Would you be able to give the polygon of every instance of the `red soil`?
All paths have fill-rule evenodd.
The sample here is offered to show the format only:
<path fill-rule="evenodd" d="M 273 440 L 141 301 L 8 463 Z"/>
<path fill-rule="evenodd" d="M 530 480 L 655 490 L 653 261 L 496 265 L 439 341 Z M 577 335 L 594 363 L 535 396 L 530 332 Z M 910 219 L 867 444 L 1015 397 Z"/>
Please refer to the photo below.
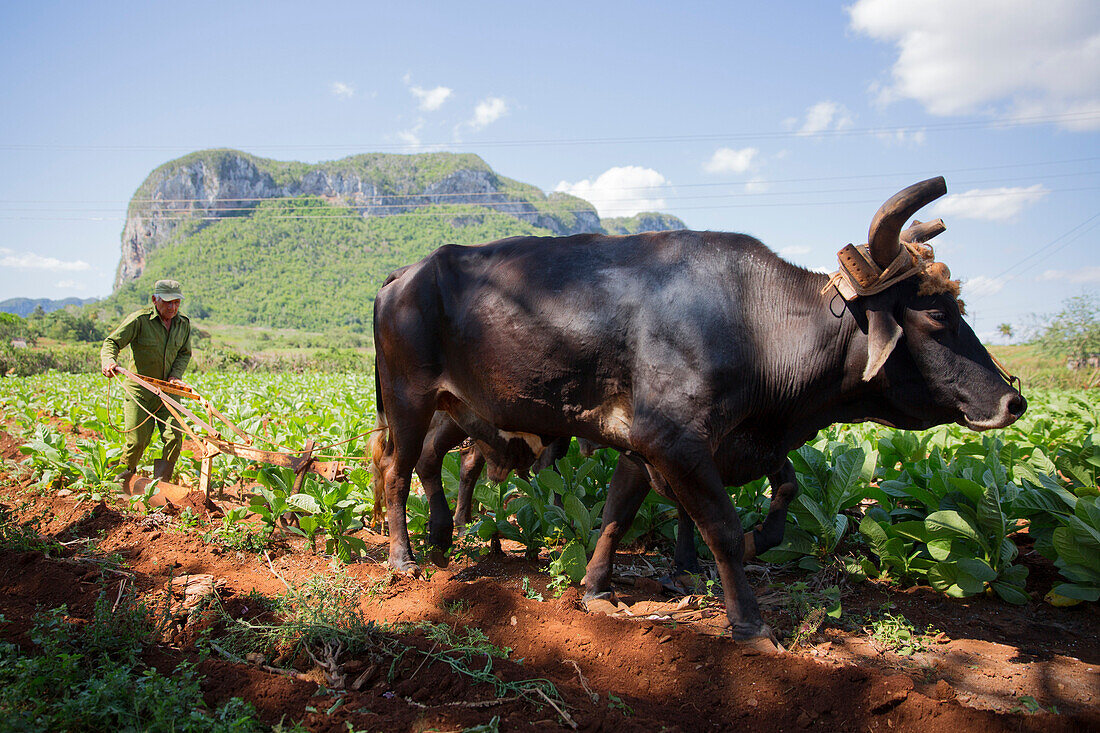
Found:
<path fill-rule="evenodd" d="M 943 632 L 927 650 L 907 657 L 877 650 L 863 630 L 828 624 L 795 651 L 770 655 L 721 637 L 723 616 L 715 600 L 681 612 L 676 622 L 612 617 L 583 610 L 575 587 L 557 599 L 546 589 L 547 575 L 518 552 L 457 563 L 419 579 L 389 574 L 384 566 L 385 538 L 363 532 L 372 557 L 346 567 L 346 573 L 371 590 L 360 598 L 363 615 L 379 622 L 430 622 L 483 630 L 493 644 L 512 649 L 508 660 L 493 660 L 493 672 L 504 681 L 546 678 L 560 690 L 568 717 L 581 730 L 695 731 L 704 730 L 918 730 L 923 731 L 1008 730 L 1100 730 L 1100 614 L 1095 603 L 1059 610 L 1040 601 L 1056 577 L 1053 567 L 1021 541 L 1022 559 L 1032 569 L 1028 589 L 1037 597 L 1018 609 L 992 598 L 946 599 L 925 589 L 898 590 L 872 583 L 845 585 L 843 608 L 848 620 L 891 604 L 920 630 L 930 626 Z M 35 492 L 19 463 L 18 441 L 0 431 L 0 503 L 44 536 L 67 544 L 54 554 L 0 552 L 0 612 L 7 620 L 0 635 L 23 644 L 35 610 L 66 604 L 71 621 L 87 620 L 102 589 L 113 598 L 124 581 L 153 603 L 163 598 L 172 576 L 210 572 L 219 582 L 217 593 L 228 612 L 247 616 L 250 592 L 274 596 L 316 574 L 331 574 L 330 560 L 293 543 L 274 553 L 272 567 L 261 557 L 202 542 L 200 529 L 187 531 L 115 508 Z M 214 656 L 198 663 L 207 703 L 214 705 L 236 695 L 253 703 L 264 721 L 301 720 L 311 730 L 459 731 L 498 718 L 501 731 L 569 726 L 551 706 L 520 699 L 498 700 L 493 688 L 410 653 L 395 667 L 392 680 L 368 658 L 340 658 L 347 679 L 365 678 L 360 690 L 337 693 L 320 686 L 324 672 L 307 660 L 276 660 L 289 674 L 258 663 L 239 663 Z M 788 634 L 799 623 L 785 609 L 790 584 L 806 575 L 782 577 L 763 567 L 751 574 L 767 621 Z M 198 621 L 177 624 L 162 644 L 148 652 L 145 660 L 165 672 L 184 660 L 198 661 Z M 625 577 L 619 593 L 626 603 L 653 602 L 634 609 L 666 612 L 676 607 L 649 578 Z M 425 652 L 434 648 L 422 631 L 412 630 L 390 635 Z M 1057 712 L 1019 713 L 1024 695 Z M 99 561 L 106 553 L 122 557 L 122 567 Z M 524 580 L 547 600 L 526 598 Z M 640 556 L 625 555 L 621 570 Z"/>

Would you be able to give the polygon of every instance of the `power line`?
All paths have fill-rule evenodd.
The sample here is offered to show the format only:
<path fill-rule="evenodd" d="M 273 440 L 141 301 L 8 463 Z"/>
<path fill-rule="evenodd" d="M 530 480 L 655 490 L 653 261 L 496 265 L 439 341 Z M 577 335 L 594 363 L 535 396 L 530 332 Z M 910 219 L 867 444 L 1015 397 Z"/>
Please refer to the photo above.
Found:
<path fill-rule="evenodd" d="M 422 143 L 415 145 L 404 143 L 368 144 L 360 143 L 338 144 L 276 144 L 243 146 L 252 149 L 290 149 L 313 150 L 352 149 L 385 150 L 435 149 L 461 145 L 466 148 L 544 146 L 682 143 L 686 142 L 731 141 L 801 138 L 833 138 L 872 135 L 910 135 L 915 133 L 978 129 L 1007 129 L 1055 123 L 1083 123 L 1100 122 L 1100 109 L 1054 114 L 1010 118 L 995 120 L 974 120 L 912 125 L 833 129 L 810 131 L 795 130 L 650 136 L 574 138 L 556 138 Z M 107 151 L 196 149 L 192 146 L 166 145 L 89 145 L 22 143 L 0 144 L 2 150 L 98 150 Z"/>
<path fill-rule="evenodd" d="M 504 213 L 538 213 L 538 207 L 551 202 L 547 199 L 525 199 L 505 198 L 506 194 L 494 193 L 495 200 L 423 201 L 428 195 L 409 196 L 418 200 L 395 203 L 346 202 L 326 202 L 316 207 L 317 214 L 307 213 L 288 215 L 264 212 L 268 218 L 341 218 L 332 211 L 356 212 L 355 217 L 378 213 L 402 214 L 417 210 L 467 206 Z M 270 198 L 149 200 L 150 213 L 160 219 L 219 219 L 257 211 L 257 206 L 227 206 L 223 204 L 248 202 L 263 203 L 302 203 L 303 196 L 284 196 Z M 661 195 L 658 205 L 665 209 L 669 201 L 698 201 L 718 199 L 751 199 L 870 192 L 878 188 L 861 187 L 794 191 L 737 192 L 683 196 Z M 694 206 L 676 205 L 672 209 L 689 210 L 734 208 L 861 204 L 876 201 L 863 199 L 825 202 L 813 201 L 749 201 L 745 203 Z M 980 191 L 966 193 L 966 199 L 995 198 L 1097 190 L 1100 186 L 1077 186 L 1079 187 Z M 0 201 L 0 211 L 27 213 L 116 211 L 116 207 L 104 208 L 57 207 L 50 202 L 41 202 L 50 205 L 49 209 L 5 207 L 5 203 L 26 203 Z M 635 209 L 635 199 L 625 198 L 617 207 L 610 205 L 611 210 Z M 167 206 L 167 204 L 191 204 L 195 203 L 211 204 L 207 207 Z M 574 214 L 590 213 L 593 209 L 570 209 L 562 212 Z M 514 212 L 516 206 L 530 206 L 534 210 Z M 439 211 L 437 215 L 454 215 L 454 211 Z M 460 197 L 464 194 L 443 194 L 448 198 Z M 1090 172 L 1072 175 L 1094 175 L 1099 172 Z M 390 200 L 390 196 L 381 196 L 382 201 Z"/>

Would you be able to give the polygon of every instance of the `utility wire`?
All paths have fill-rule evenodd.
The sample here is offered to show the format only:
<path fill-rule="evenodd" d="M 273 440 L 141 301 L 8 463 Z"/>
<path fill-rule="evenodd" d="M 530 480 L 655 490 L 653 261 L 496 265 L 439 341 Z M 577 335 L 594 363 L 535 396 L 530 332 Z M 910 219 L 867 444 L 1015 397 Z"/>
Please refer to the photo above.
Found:
<path fill-rule="evenodd" d="M 962 168 L 903 172 L 775 179 L 767 179 L 760 182 L 770 185 L 794 183 L 844 181 L 851 180 L 894 178 L 916 178 L 938 174 L 947 175 L 958 173 L 976 172 L 1070 164 L 1100 160 L 1100 155 L 1079 158 Z M 748 180 L 731 181 L 657 184 L 648 186 L 628 186 L 610 187 L 602 190 L 617 191 L 650 190 L 709 187 L 744 186 Z M 117 201 L 97 200 L 61 200 L 57 201 L 14 199 L 7 199 L 0 202 L 26 204 L 46 203 L 117 204 Z M 129 203 L 206 201 L 210 199 L 170 199 L 132 198 Z M 1092 172 L 1032 175 L 1031 179 L 1066 176 L 1087 175 Z M 500 192 L 471 192 L 460 195 L 474 196 L 501 195 Z M 223 198 L 219 201 L 235 201 L 274 200 L 257 198 Z M 386 194 L 388 198 L 405 197 L 422 197 L 427 194 Z M 969 181 L 958 185 L 973 185 L 984 181 Z M 994 179 L 998 182 L 1004 179 Z"/>
<path fill-rule="evenodd" d="M 832 138 L 868 135 L 900 135 L 927 132 L 980 129 L 1006 129 L 1053 123 L 1089 123 L 1100 120 L 1100 109 L 1066 113 L 1010 118 L 998 120 L 974 120 L 912 125 L 834 129 L 809 132 L 796 130 L 625 137 L 559 138 L 422 143 L 417 145 L 400 144 L 278 144 L 245 146 L 254 149 L 294 149 L 309 150 L 354 149 L 382 150 L 435 149 L 460 145 L 466 148 L 487 147 L 500 147 L 633 144 L 643 144 L 770 139 L 812 138 Z M 176 145 L 74 145 L 31 143 L 0 143 L 0 150 L 162 150 L 185 149 Z M 194 146 L 185 148 L 194 151 Z"/>
<path fill-rule="evenodd" d="M 491 201 L 407 201 L 402 203 L 326 202 L 316 207 L 316 213 L 281 214 L 265 212 L 264 218 L 319 219 L 362 218 L 361 211 L 371 214 L 417 214 L 437 216 L 452 216 L 462 212 L 441 209 L 448 207 L 467 207 L 504 213 L 538 213 L 534 211 L 513 211 L 516 206 L 530 206 L 536 209 L 549 200 L 516 199 L 506 198 L 504 194 L 493 194 L 501 198 Z M 669 201 L 695 201 L 720 199 L 768 198 L 875 191 L 874 187 L 781 192 L 740 192 L 683 196 L 660 196 L 660 208 L 674 208 L 681 211 L 737 208 L 842 205 L 873 203 L 878 199 L 815 201 L 750 201 L 743 203 L 668 206 Z M 256 212 L 257 206 L 225 206 L 226 203 L 255 202 L 285 203 L 301 202 L 303 197 L 273 197 L 266 199 L 190 199 L 172 200 L 180 206 L 165 206 L 165 202 L 154 200 L 150 203 L 151 214 L 162 220 L 213 220 L 231 218 L 237 214 Z M 966 199 L 1014 197 L 1097 190 L 1100 186 L 1080 186 L 1078 187 L 979 191 L 966 193 Z M 116 211 L 115 207 L 105 208 L 52 207 L 48 209 L 5 207 L 0 201 L 0 211 L 20 213 L 67 213 Z M 617 205 L 603 206 L 605 212 L 636 210 L 635 199 L 625 199 Z M 593 209 L 569 209 L 562 212 L 574 214 L 592 213 Z M 10 219 L 50 220 L 50 217 L 0 217 Z M 184 206 L 197 202 L 211 204 L 207 207 Z M 87 217 L 93 219 L 108 218 L 117 222 L 121 217 Z M 85 217 L 72 217 L 58 220 L 81 220 Z M 416 195 L 417 200 L 430 197 Z"/>

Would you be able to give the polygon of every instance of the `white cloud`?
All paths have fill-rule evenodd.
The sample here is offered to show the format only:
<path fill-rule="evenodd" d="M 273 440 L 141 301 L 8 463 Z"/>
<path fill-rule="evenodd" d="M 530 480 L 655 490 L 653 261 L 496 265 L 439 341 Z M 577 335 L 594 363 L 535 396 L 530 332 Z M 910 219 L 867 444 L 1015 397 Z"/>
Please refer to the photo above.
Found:
<path fill-rule="evenodd" d="M 411 148 L 421 148 L 420 132 L 424 126 L 424 120 L 420 118 L 412 128 L 397 133 L 397 137 L 408 146 Z"/>
<path fill-rule="evenodd" d="M 922 129 L 911 131 L 903 129 L 899 129 L 891 132 L 882 131 L 876 132 L 876 137 L 884 142 L 891 143 L 913 145 L 922 145 L 926 139 L 925 131 Z"/>
<path fill-rule="evenodd" d="M 807 109 L 805 117 L 798 131 L 799 135 L 807 136 L 817 134 L 831 130 L 840 130 L 851 126 L 853 121 L 851 112 L 843 105 L 836 102 L 826 100 L 817 103 Z M 791 119 L 786 122 L 790 126 L 798 125 L 798 119 Z"/>
<path fill-rule="evenodd" d="M 1100 111 L 1100 4 L 1092 0 L 966 0 L 859 0 L 848 8 L 852 28 L 877 40 L 895 44 L 897 52 L 889 83 L 882 85 L 878 95 L 884 104 L 899 99 L 914 99 L 936 116 L 988 113 L 1006 116 L 1031 116 Z M 1085 118 L 1063 122 L 1064 127 L 1075 129 L 1100 129 L 1100 114 Z"/>
<path fill-rule="evenodd" d="M 1085 266 L 1071 271 L 1059 270 L 1047 270 L 1037 277 L 1037 280 L 1044 281 L 1058 281 L 1076 284 L 1100 283 L 1100 266 Z"/>
<path fill-rule="evenodd" d="M 338 97 L 346 99 L 353 97 L 355 93 L 354 87 L 346 83 L 338 81 L 334 81 L 330 86 L 331 93 Z"/>
<path fill-rule="evenodd" d="M 744 184 L 744 189 L 746 193 L 762 193 L 770 190 L 771 186 L 765 179 L 757 177 L 751 179 Z"/>
<path fill-rule="evenodd" d="M 68 289 L 81 291 L 86 290 L 86 287 L 74 280 L 66 279 L 67 280 L 62 280 L 56 283 L 55 287 L 59 289 Z"/>
<path fill-rule="evenodd" d="M 26 253 L 18 254 L 9 249 L 0 249 L 0 267 L 8 267 L 18 269 L 44 270 L 61 272 L 66 271 L 81 271 L 90 269 L 90 265 L 82 260 L 64 261 L 51 257 L 44 257 L 34 253 Z"/>
<path fill-rule="evenodd" d="M 1006 187 L 991 189 L 973 189 L 960 194 L 948 195 L 934 206 L 938 216 L 950 216 L 989 221 L 1003 221 L 1012 219 L 1026 207 L 1038 202 L 1047 196 L 1049 192 L 1041 183 L 1028 187 Z"/>
<path fill-rule="evenodd" d="M 754 161 L 759 152 L 756 148 L 749 147 L 738 150 L 723 147 L 716 150 L 710 159 L 704 165 L 704 170 L 709 173 L 744 173 L 753 167 Z"/>
<path fill-rule="evenodd" d="M 433 111 L 438 110 L 451 95 L 453 90 L 447 87 L 442 86 L 438 86 L 432 89 L 424 89 L 418 86 L 410 86 L 410 92 L 419 99 L 419 109 L 425 111 Z"/>
<path fill-rule="evenodd" d="M 660 188 L 668 185 L 667 179 L 655 170 L 638 166 L 611 167 L 593 181 L 586 179 L 576 183 L 560 182 L 555 190 L 572 194 L 588 201 L 594 205 L 601 216 L 631 216 L 641 212 L 661 209 L 666 206 Z"/>
<path fill-rule="evenodd" d="M 1002 290 L 1006 283 L 1005 278 L 993 278 L 985 276 L 976 276 L 963 281 L 963 296 L 978 297 L 992 295 Z"/>
<path fill-rule="evenodd" d="M 813 251 L 810 247 L 802 245 L 795 245 L 782 248 L 778 252 L 779 256 L 789 259 L 793 259 L 799 256 L 808 254 Z"/>
<path fill-rule="evenodd" d="M 508 108 L 506 103 L 503 99 L 496 97 L 488 97 L 478 103 L 475 109 L 474 117 L 465 124 L 468 127 L 475 130 L 481 129 L 496 121 L 508 113 Z"/>

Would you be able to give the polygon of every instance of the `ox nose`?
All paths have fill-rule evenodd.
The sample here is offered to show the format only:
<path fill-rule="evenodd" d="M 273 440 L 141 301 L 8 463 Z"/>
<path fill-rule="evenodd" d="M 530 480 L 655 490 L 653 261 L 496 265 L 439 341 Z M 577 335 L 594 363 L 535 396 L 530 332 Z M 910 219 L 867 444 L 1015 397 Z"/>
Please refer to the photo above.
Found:
<path fill-rule="evenodd" d="M 1006 412 L 1014 417 L 1014 419 L 1018 419 L 1026 410 L 1027 406 L 1026 398 L 1016 392 L 1006 395 L 1004 407 Z"/>

